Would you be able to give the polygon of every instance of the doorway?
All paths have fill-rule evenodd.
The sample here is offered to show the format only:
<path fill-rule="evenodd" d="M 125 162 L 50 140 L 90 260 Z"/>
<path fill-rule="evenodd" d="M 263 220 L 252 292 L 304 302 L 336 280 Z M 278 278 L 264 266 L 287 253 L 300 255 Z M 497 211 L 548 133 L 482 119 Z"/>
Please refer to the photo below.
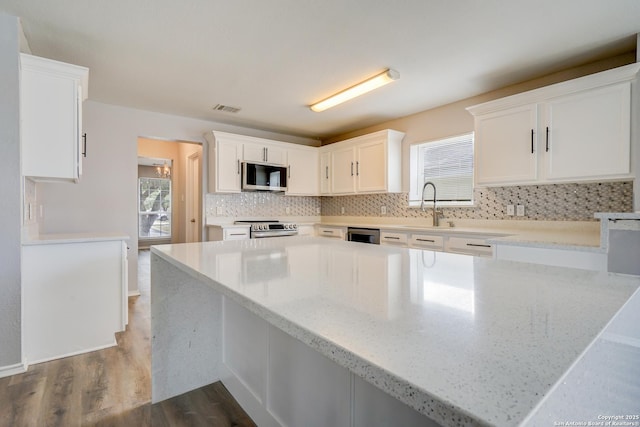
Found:
<path fill-rule="evenodd" d="M 139 248 L 146 248 L 154 244 L 196 242 L 202 240 L 203 230 L 203 207 L 202 144 L 185 141 L 170 141 L 147 138 L 138 138 L 138 164 L 152 163 L 153 167 L 147 171 L 147 178 L 149 190 L 146 195 L 147 199 L 143 200 L 139 189 L 139 205 L 138 216 L 139 230 L 145 231 L 148 224 L 142 222 L 143 218 L 151 219 L 153 215 L 159 215 L 149 229 L 149 236 L 138 237 Z M 156 206 L 152 206 L 153 196 L 161 196 Z M 161 191 L 154 190 L 151 184 L 157 184 Z M 159 219 L 165 220 L 162 224 L 154 224 Z M 139 165 L 139 186 L 142 178 L 140 174 L 141 168 Z M 145 212 L 141 212 L 141 206 L 145 207 Z M 147 205 L 152 209 L 146 212 Z M 143 201 L 148 202 L 144 206 Z"/>
<path fill-rule="evenodd" d="M 202 206 L 201 188 L 202 178 L 202 157 L 201 152 L 195 152 L 187 157 L 186 192 L 186 243 L 199 242 L 202 240 L 202 222 L 201 218 Z"/>

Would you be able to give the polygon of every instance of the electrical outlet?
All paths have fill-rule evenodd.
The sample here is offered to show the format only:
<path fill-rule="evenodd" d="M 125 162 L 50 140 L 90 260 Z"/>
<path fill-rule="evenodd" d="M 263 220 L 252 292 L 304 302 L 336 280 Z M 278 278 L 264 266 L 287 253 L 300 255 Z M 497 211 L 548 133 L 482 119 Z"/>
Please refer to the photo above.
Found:
<path fill-rule="evenodd" d="M 224 212 L 223 207 L 216 207 L 216 215 L 223 215 Z"/>
<path fill-rule="evenodd" d="M 285 209 L 286 214 L 290 214 L 291 212 L 291 210 L 289 206 L 288 205 Z"/>
<path fill-rule="evenodd" d="M 517 205 L 517 216 L 524 216 L 525 214 L 525 209 L 524 205 Z"/>
<path fill-rule="evenodd" d="M 385 215 L 387 212 L 386 206 L 381 206 L 380 210 L 381 214 L 381 215 Z"/>
<path fill-rule="evenodd" d="M 514 205 L 507 205 L 507 215 L 510 216 L 514 216 L 515 214 L 515 209 Z"/>
<path fill-rule="evenodd" d="M 345 208 L 343 207 L 341 207 L 341 214 L 345 214 Z"/>

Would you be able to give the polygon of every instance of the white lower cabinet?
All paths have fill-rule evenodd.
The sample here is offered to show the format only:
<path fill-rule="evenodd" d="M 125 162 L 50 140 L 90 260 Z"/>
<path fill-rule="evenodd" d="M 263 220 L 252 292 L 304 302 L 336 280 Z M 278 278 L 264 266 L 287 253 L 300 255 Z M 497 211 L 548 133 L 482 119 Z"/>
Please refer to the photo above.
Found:
<path fill-rule="evenodd" d="M 298 225 L 298 235 L 301 236 L 314 236 L 315 234 L 315 227 L 312 225 Z"/>
<path fill-rule="evenodd" d="M 415 248 L 436 251 L 441 251 L 479 256 L 493 256 L 493 245 L 487 242 L 488 236 L 482 236 L 478 235 L 470 237 L 443 232 L 443 234 L 431 234 L 416 232 L 411 232 L 381 231 L 380 238 L 381 244 Z"/>
<path fill-rule="evenodd" d="M 487 242 L 487 238 L 471 237 L 448 237 L 445 244 L 445 251 L 448 252 L 466 254 L 480 256 L 493 256 L 493 245 Z"/>
<path fill-rule="evenodd" d="M 324 226 L 317 226 L 316 231 L 317 236 L 320 237 L 334 238 L 342 240 L 345 240 L 346 232 L 347 231 L 346 227 Z"/>
<path fill-rule="evenodd" d="M 91 351 L 116 345 L 115 333 L 124 330 L 127 322 L 127 246 L 122 240 L 25 245 L 22 252 L 22 280 L 24 353 L 27 364 L 37 363 Z"/>
<path fill-rule="evenodd" d="M 412 233 L 409 238 L 409 247 L 414 248 L 425 249 L 437 251 L 444 251 L 444 242 L 445 238 L 442 236 L 432 235 L 417 233 Z"/>
<path fill-rule="evenodd" d="M 250 238 L 250 225 L 231 225 L 229 226 L 208 226 L 208 241 L 233 240 L 244 240 Z"/>
<path fill-rule="evenodd" d="M 408 235 L 405 233 L 391 232 L 381 231 L 380 236 L 380 244 L 389 245 L 394 245 L 399 246 L 406 247 L 408 243 Z"/>
<path fill-rule="evenodd" d="M 370 384 L 302 342 L 296 339 L 225 297 L 223 307 L 223 370 L 222 381 L 243 408 L 258 425 L 270 427 L 281 426 L 362 426 L 419 425 L 431 427 L 437 425 L 413 409 Z"/>

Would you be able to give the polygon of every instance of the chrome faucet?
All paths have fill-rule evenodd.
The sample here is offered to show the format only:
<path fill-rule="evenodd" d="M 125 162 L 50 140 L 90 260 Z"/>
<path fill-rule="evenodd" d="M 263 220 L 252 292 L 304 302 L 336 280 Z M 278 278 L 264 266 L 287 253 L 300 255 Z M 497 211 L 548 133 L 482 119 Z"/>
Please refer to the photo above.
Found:
<path fill-rule="evenodd" d="M 442 211 L 438 211 L 436 205 L 436 187 L 434 183 L 430 181 L 426 181 L 423 186 L 421 198 L 421 208 L 424 213 L 425 209 L 424 206 L 425 198 L 424 200 L 425 190 L 428 185 L 432 185 L 434 194 L 433 201 L 432 215 L 433 217 L 433 226 L 436 227 L 439 225 L 439 217 L 442 213 Z"/>

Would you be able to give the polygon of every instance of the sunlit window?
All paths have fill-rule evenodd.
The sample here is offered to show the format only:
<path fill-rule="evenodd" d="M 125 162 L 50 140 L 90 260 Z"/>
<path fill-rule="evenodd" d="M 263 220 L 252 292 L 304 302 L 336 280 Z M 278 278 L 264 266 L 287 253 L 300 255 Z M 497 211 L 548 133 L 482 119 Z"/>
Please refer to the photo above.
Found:
<path fill-rule="evenodd" d="M 410 205 L 419 205 L 421 201 L 422 189 L 425 182 L 429 181 L 434 183 L 437 189 L 437 197 L 438 205 L 463 206 L 473 205 L 473 133 L 463 135 L 414 145 L 410 149 Z M 429 186 L 425 195 L 425 200 L 433 200 L 433 190 Z"/>
<path fill-rule="evenodd" d="M 166 178 L 150 178 L 144 177 L 139 179 L 139 239 L 162 239 L 171 237 L 171 180 Z"/>

